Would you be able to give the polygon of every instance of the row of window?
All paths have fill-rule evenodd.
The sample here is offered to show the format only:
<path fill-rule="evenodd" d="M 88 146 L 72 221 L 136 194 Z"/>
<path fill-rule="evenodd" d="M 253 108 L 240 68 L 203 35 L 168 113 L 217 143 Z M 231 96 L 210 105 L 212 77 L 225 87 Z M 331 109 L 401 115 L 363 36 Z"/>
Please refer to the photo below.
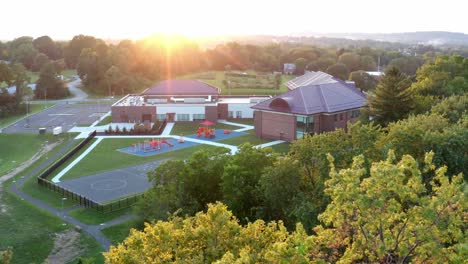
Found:
<path fill-rule="evenodd" d="M 334 120 L 335 122 L 339 120 L 340 121 L 342 121 L 344 118 L 344 113 L 339 113 L 341 114 L 335 114 L 334 116 Z M 351 111 L 350 119 L 351 118 L 355 118 L 359 116 L 360 115 L 360 111 L 358 110 L 355 110 Z"/>
<path fill-rule="evenodd" d="M 190 121 L 190 114 L 178 114 L 176 115 L 177 121 Z M 205 114 L 193 114 L 193 120 L 205 120 Z M 162 121 L 168 118 L 166 114 L 157 114 L 156 117 L 157 120 Z"/>
<path fill-rule="evenodd" d="M 242 118 L 242 111 L 236 111 L 236 115 L 234 117 L 234 111 L 228 111 L 228 118 Z"/>

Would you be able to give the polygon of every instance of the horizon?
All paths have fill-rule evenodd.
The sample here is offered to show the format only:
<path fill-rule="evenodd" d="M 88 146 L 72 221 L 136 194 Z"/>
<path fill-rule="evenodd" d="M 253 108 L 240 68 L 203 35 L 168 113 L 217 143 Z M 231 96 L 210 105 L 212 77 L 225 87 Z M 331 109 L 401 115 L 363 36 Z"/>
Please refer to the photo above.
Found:
<path fill-rule="evenodd" d="M 378 6 L 372 0 L 360 0 L 352 2 L 336 0 L 319 2 L 311 2 L 303 0 L 294 0 L 287 3 L 276 1 L 259 1 L 251 2 L 244 0 L 231 3 L 210 0 L 161 2 L 157 1 L 137 0 L 131 2 L 127 0 L 94 2 L 90 0 L 79 1 L 79 5 L 63 5 L 62 1 L 55 0 L 33 1 L 25 0 L 4 2 L 4 10 L 21 10 L 23 14 L 19 17 L 16 12 L 3 13 L 0 19 L 0 23 L 12 25 L 1 30 L 0 39 L 9 40 L 22 36 L 38 37 L 46 35 L 58 40 L 67 40 L 76 35 L 90 35 L 104 39 L 140 39 L 156 34 L 170 34 L 181 35 L 193 38 L 213 38 L 225 36 L 311 36 L 315 34 L 378 34 L 424 32 L 446 32 L 468 34 L 468 28 L 463 21 L 464 11 L 467 4 L 452 0 L 444 1 L 444 5 L 437 5 L 439 1 L 431 0 L 420 3 L 396 0 L 386 7 Z"/>

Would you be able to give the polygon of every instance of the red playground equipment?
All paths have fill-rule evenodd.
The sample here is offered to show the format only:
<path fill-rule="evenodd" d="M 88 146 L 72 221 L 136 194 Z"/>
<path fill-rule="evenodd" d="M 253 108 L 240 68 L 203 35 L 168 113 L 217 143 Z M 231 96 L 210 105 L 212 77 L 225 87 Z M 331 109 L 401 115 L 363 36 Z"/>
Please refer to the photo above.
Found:
<path fill-rule="evenodd" d="M 156 139 L 152 139 L 148 141 L 144 141 L 141 143 L 132 144 L 133 150 L 133 152 L 141 152 L 139 151 L 145 152 L 156 151 L 161 149 L 163 144 L 165 144 L 169 146 L 169 147 L 173 147 L 174 145 L 167 141 L 167 139 L 163 139 L 159 140 L 160 139 L 154 140 Z"/>
<path fill-rule="evenodd" d="M 198 138 L 199 137 L 201 137 L 204 133 L 204 137 L 207 138 L 214 138 L 216 137 L 215 130 L 213 129 L 201 127 L 199 127 L 196 134 Z"/>

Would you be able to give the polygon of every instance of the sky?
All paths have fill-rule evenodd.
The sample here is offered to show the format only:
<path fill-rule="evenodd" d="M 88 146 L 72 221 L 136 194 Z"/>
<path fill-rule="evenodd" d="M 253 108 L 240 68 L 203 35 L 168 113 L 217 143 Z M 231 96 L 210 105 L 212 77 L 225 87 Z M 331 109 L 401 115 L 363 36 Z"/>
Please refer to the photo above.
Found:
<path fill-rule="evenodd" d="M 300 35 L 305 32 L 330 33 L 381 33 L 427 31 L 446 31 L 468 33 L 468 24 L 466 20 L 468 1 L 464 0 L 323 0 L 229 0 L 163 0 L 2 0 L 0 7 L 0 39 L 7 40 L 22 36 L 38 37 L 44 35 L 48 35 L 55 39 L 71 39 L 74 35 L 83 34 L 92 35 L 104 39 L 141 38 L 160 33 L 180 34 L 191 37 L 219 35 Z"/>

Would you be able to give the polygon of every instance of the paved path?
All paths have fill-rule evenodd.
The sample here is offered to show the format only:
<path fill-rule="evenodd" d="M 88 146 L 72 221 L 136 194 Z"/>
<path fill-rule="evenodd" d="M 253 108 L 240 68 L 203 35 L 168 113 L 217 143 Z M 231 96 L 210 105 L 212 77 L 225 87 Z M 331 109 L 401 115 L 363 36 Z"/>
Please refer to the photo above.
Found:
<path fill-rule="evenodd" d="M 236 126 L 242 127 L 243 128 L 234 130 L 232 131 L 242 132 L 254 129 L 254 126 L 244 124 L 240 123 L 231 122 L 224 120 L 219 120 L 216 122 L 221 123 Z"/>
<path fill-rule="evenodd" d="M 56 209 L 30 196 L 18 188 L 23 185 L 26 180 L 36 175 L 40 171 L 46 167 L 70 150 L 74 146 L 74 141 L 71 141 L 67 144 L 54 155 L 50 157 L 43 163 L 30 173 L 17 181 L 10 186 L 10 190 L 15 194 L 20 197 L 36 206 L 45 210 L 50 213 L 55 215 L 63 220 L 68 223 L 78 227 L 89 234 L 91 236 L 107 251 L 111 245 L 111 242 L 102 234 L 100 230 L 105 227 L 101 225 L 88 225 L 81 222 L 73 218 L 66 213 L 73 209 L 68 208 L 63 210 Z M 119 223 L 128 220 L 130 216 L 125 216 L 113 220 L 108 223 Z M 111 224 L 105 224 L 106 227 Z"/>
<path fill-rule="evenodd" d="M 282 140 L 277 140 L 275 141 L 274 141 L 258 145 L 254 146 L 257 148 L 263 148 L 268 147 L 279 144 L 286 142 Z"/>
<path fill-rule="evenodd" d="M 97 138 L 97 140 L 90 146 L 79 156 L 75 159 L 65 168 L 55 176 L 52 180 L 52 182 L 56 183 L 60 182 L 60 178 L 72 168 L 87 155 L 101 142 L 103 138 Z"/>

